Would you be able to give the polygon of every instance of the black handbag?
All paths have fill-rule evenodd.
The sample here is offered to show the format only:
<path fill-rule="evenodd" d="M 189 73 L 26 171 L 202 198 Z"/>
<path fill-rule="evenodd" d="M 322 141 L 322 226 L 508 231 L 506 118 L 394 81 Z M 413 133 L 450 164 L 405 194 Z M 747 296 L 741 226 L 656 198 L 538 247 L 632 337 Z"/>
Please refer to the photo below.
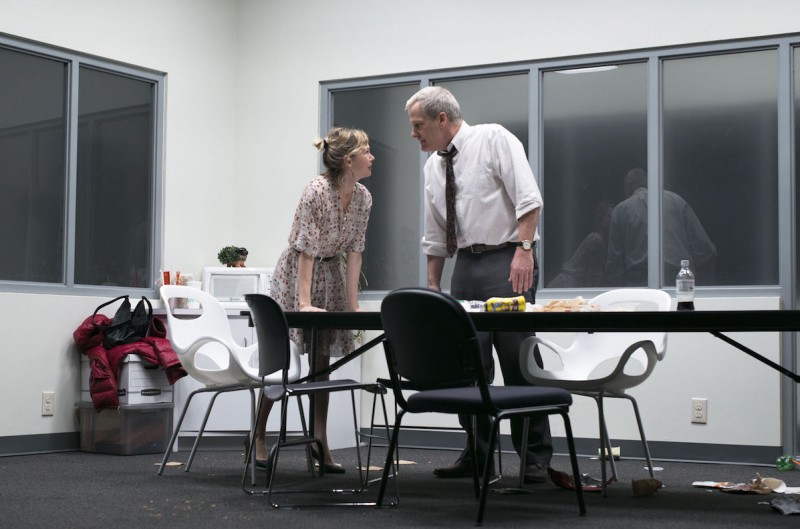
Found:
<path fill-rule="evenodd" d="M 103 345 L 107 350 L 116 346 L 135 342 L 141 340 L 146 336 L 152 320 L 152 306 L 149 300 L 143 296 L 132 312 L 130 300 L 128 294 L 113 299 L 98 306 L 93 314 L 92 321 L 99 310 L 118 301 L 123 300 L 109 325 L 100 329 L 104 336 Z"/>

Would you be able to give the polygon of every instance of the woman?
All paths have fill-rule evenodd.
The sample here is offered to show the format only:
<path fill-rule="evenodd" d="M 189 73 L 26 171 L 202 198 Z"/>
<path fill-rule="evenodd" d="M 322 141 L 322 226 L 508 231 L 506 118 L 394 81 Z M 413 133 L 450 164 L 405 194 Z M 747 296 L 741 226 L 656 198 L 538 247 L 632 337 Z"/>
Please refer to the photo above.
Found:
<path fill-rule="evenodd" d="M 280 256 L 271 280 L 271 296 L 287 311 L 359 311 L 358 288 L 367 224 L 372 202 L 370 192 L 358 180 L 370 176 L 373 160 L 366 133 L 357 129 L 334 127 L 324 139 L 317 139 L 313 144 L 321 153 L 326 171 L 306 185 L 296 210 L 289 238 L 289 246 Z M 342 356 L 353 349 L 353 333 L 347 330 L 320 330 L 318 334 L 316 365 L 309 368 L 318 372 L 330 366 L 330 356 Z M 344 473 L 344 468 L 333 461 L 327 441 L 328 394 L 315 397 L 314 414 L 314 433 L 323 445 L 323 454 L 313 455 L 328 473 Z M 263 466 L 267 465 L 266 421 L 272 403 L 262 397 L 262 410 L 256 426 L 256 461 Z M 292 338 L 305 354 L 311 350 L 310 334 L 293 328 Z M 346 266 L 341 262 L 344 254 Z"/>

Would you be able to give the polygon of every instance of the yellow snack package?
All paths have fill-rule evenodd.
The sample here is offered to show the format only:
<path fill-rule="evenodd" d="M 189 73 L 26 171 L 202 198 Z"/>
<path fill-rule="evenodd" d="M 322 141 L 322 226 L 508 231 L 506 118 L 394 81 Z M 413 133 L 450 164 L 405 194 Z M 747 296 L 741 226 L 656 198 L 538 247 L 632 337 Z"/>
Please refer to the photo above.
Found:
<path fill-rule="evenodd" d="M 526 309 L 526 300 L 522 295 L 514 297 L 495 297 L 489 298 L 486 302 L 486 312 L 511 312 L 515 311 L 524 312 Z"/>

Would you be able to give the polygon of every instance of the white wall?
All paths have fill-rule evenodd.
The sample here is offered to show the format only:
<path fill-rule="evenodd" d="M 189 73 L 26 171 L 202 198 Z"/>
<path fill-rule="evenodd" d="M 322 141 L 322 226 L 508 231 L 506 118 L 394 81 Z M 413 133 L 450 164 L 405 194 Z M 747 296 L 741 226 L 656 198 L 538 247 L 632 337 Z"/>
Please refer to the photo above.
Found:
<path fill-rule="evenodd" d="M 239 0 L 70 0 L 0 0 L 0 32 L 167 72 L 168 76 L 166 133 L 164 267 L 199 274 L 204 264 L 215 264 L 217 249 L 229 243 L 248 247 L 252 266 L 272 266 L 283 248 L 299 191 L 317 171 L 317 158 L 310 141 L 319 133 L 319 82 L 325 80 L 581 54 L 800 31 L 800 3 L 793 0 L 650 1 L 646 0 L 515 0 L 408 0 L 401 2 L 377 2 L 370 0 Z M 5 354 L 11 365 L 0 372 L 4 396 L 14 395 L 14 406 L 0 406 L 0 436 L 44 434 L 77 430 L 72 408 L 79 389 L 77 352 L 70 344 L 71 333 L 102 299 L 61 296 L 0 294 Z M 56 415 L 40 417 L 40 392 L 57 390 Z M 733 437 L 720 426 L 719 434 L 702 440 L 724 443 Z M 665 430 L 652 439 L 678 440 Z M 715 383 L 715 392 L 730 387 L 730 380 Z M 764 439 L 738 438 L 747 443 L 767 444 Z M 779 434 L 769 432 L 770 445 Z"/>

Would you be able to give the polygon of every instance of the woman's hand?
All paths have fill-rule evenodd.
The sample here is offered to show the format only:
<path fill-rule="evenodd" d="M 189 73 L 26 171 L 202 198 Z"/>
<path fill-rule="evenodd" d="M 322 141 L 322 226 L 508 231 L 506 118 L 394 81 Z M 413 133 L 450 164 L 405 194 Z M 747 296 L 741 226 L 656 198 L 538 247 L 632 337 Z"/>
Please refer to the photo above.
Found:
<path fill-rule="evenodd" d="M 299 307 L 299 311 L 302 312 L 326 312 L 326 310 L 312 305 L 305 305 L 301 304 Z"/>

